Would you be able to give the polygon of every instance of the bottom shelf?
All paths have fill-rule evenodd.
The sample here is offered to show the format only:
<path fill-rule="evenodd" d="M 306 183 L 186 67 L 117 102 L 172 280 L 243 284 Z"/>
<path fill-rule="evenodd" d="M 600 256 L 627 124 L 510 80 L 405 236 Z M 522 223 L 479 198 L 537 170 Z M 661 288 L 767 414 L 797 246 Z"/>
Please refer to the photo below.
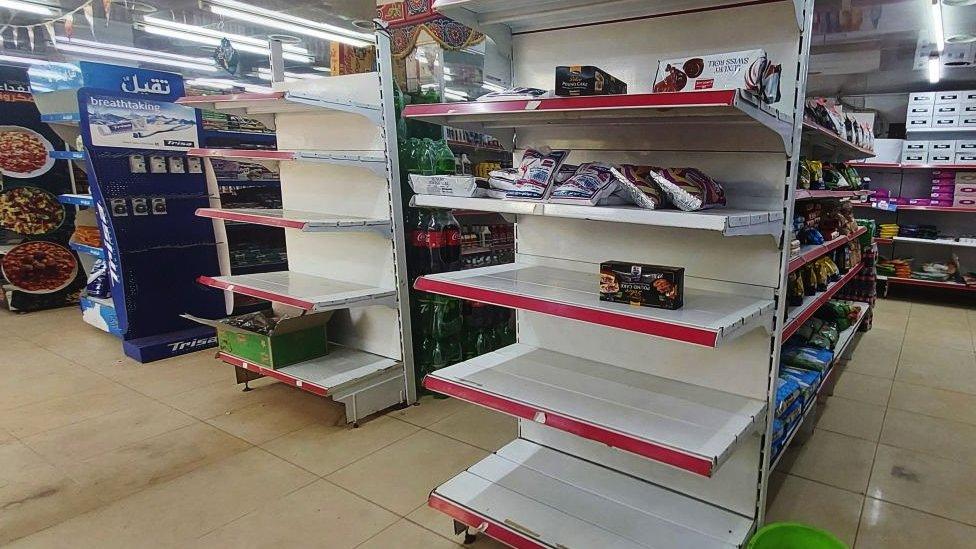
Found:
<path fill-rule="evenodd" d="M 629 549 L 668 547 L 704 549 L 738 547 L 744 544 L 755 524 L 751 519 L 523 439 L 517 439 L 440 486 L 431 493 L 428 504 L 466 525 L 515 548 L 611 547 Z"/>
<path fill-rule="evenodd" d="M 346 347 L 332 345 L 329 354 L 322 357 L 277 369 L 268 368 L 221 351 L 218 356 L 224 362 L 283 382 L 320 396 L 327 396 L 350 385 L 378 376 L 392 369 L 399 368 L 400 363 L 392 359 Z"/>
<path fill-rule="evenodd" d="M 932 287 L 961 291 L 976 291 L 976 286 L 970 286 L 961 283 L 948 281 L 939 281 L 923 280 L 910 278 L 894 277 L 881 275 L 877 275 L 877 280 L 881 281 L 885 281 L 889 284 L 893 284 Z"/>
<path fill-rule="evenodd" d="M 834 358 L 829 368 L 824 373 L 815 393 L 805 405 L 801 417 L 790 430 L 786 436 L 785 441 L 779 452 L 774 455 L 771 461 L 770 471 L 775 469 L 783 455 L 795 437 L 800 428 L 812 412 L 822 391 L 834 373 L 841 358 L 847 350 L 864 320 L 869 309 L 867 304 L 859 303 L 862 308 L 856 321 L 839 335 L 837 343 L 834 349 Z"/>

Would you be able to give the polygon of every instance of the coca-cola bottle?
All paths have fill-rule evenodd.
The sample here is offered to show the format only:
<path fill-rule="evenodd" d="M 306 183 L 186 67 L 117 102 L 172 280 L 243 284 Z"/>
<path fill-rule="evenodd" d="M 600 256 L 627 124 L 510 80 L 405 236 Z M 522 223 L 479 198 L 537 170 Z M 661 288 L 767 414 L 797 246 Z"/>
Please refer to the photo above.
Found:
<path fill-rule="evenodd" d="M 449 210 L 437 209 L 428 211 L 426 226 L 427 257 L 424 266 L 425 274 L 434 274 L 459 270 L 461 266 L 461 243 L 460 226 Z"/>
<path fill-rule="evenodd" d="M 420 276 L 431 273 L 427 270 L 430 263 L 430 250 L 428 246 L 428 224 L 430 211 L 423 209 L 408 210 L 410 218 L 406 224 L 407 230 L 407 259 L 408 275 L 411 282 Z"/>

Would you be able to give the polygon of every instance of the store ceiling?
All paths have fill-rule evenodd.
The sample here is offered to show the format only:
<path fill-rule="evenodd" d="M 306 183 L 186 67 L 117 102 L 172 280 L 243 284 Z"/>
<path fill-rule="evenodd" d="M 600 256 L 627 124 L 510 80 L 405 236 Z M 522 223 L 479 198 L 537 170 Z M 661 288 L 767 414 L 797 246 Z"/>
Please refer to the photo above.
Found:
<path fill-rule="evenodd" d="M 179 39 L 151 34 L 133 28 L 133 23 L 141 20 L 145 15 L 187 24 L 222 30 L 236 34 L 264 39 L 272 34 L 290 36 L 282 31 L 215 15 L 200 7 L 197 0 L 112 0 L 110 16 L 106 22 L 102 0 L 95 0 L 93 6 L 95 21 L 91 27 L 80 11 L 74 18 L 73 36 L 80 39 L 117 44 L 196 57 L 211 57 L 215 47 Z M 252 5 L 356 31 L 371 30 L 376 11 L 376 0 L 268 0 L 254 1 L 242 0 Z M 46 32 L 39 28 L 34 31 L 38 39 L 33 51 L 28 43 L 26 32 L 22 29 L 16 31 L 3 25 L 23 25 L 44 21 L 44 17 L 20 13 L 13 15 L 10 10 L 0 9 L 0 27 L 4 46 L 0 53 L 8 55 L 43 57 L 52 60 L 72 60 L 48 43 Z M 329 66 L 329 41 L 301 35 L 290 35 L 310 52 L 315 59 L 310 64 L 286 60 L 287 70 L 294 73 L 315 74 L 311 66 Z M 266 56 L 240 51 L 241 64 L 238 74 L 221 76 L 259 84 L 263 81 L 253 76 L 256 69 L 269 67 Z M 83 4 L 81 0 L 27 0 L 60 8 L 65 13 Z M 216 76 L 204 73 L 194 74 L 190 69 L 178 69 L 187 76 Z M 55 31 L 58 36 L 65 36 L 64 24 L 58 22 Z"/>
<path fill-rule="evenodd" d="M 949 3 L 967 2 L 971 5 L 954 6 L 943 4 L 943 16 L 947 46 L 943 59 L 960 65 L 944 65 L 940 84 L 929 84 L 925 63 L 931 48 L 931 0 L 816 0 L 815 27 L 811 50 L 811 69 L 808 85 L 808 94 L 825 96 L 894 93 L 940 89 L 976 88 L 976 0 L 949 0 Z"/>

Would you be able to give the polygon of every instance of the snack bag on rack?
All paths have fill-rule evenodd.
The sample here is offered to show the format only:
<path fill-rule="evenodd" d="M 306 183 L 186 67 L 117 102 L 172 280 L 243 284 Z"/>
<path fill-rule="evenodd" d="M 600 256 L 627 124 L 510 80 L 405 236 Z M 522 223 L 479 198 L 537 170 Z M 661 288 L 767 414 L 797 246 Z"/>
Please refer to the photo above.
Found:
<path fill-rule="evenodd" d="M 667 196 L 672 204 L 684 211 L 693 211 L 726 206 L 726 199 L 724 191 L 721 185 L 699 170 L 692 168 L 652 168 L 648 174 Z"/>
<path fill-rule="evenodd" d="M 530 149 L 525 151 L 519 166 L 519 177 L 514 189 L 506 192 L 506 199 L 541 201 L 547 199 L 560 168 L 570 151 L 562 150 L 545 152 Z"/>
<path fill-rule="evenodd" d="M 617 188 L 617 181 L 611 170 L 611 166 L 607 164 L 596 162 L 581 164 L 572 176 L 555 186 L 549 198 L 549 202 L 570 204 L 595 205 L 612 194 Z"/>
<path fill-rule="evenodd" d="M 833 359 L 833 351 L 807 346 L 784 346 L 781 355 L 781 363 L 789 366 L 822 372 L 826 371 Z"/>
<path fill-rule="evenodd" d="M 615 177 L 619 186 L 616 194 L 623 197 L 629 202 L 646 209 L 655 209 L 669 206 L 665 196 L 655 182 L 648 177 L 653 167 L 624 164 L 617 167 L 612 167 L 610 171 Z"/>

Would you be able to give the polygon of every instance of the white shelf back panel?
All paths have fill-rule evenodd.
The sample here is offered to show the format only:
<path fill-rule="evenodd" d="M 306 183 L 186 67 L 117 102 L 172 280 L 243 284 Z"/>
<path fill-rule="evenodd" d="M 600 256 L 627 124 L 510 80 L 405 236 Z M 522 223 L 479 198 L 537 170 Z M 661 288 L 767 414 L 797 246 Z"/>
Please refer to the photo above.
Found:
<path fill-rule="evenodd" d="M 579 261 L 598 265 L 609 260 L 630 261 L 651 264 L 685 267 L 685 278 L 691 277 L 719 279 L 729 282 L 776 288 L 779 279 L 774 266 L 779 264 L 780 255 L 774 239 L 766 235 L 726 237 L 714 231 L 701 231 L 644 226 L 631 224 L 537 216 L 520 216 L 517 228 L 518 254 Z"/>
<path fill-rule="evenodd" d="M 756 474 L 760 466 L 760 437 L 751 434 L 710 477 L 698 476 L 672 466 L 651 460 L 529 420 L 519 420 L 519 436 L 523 438 L 627 474 L 688 495 L 695 498 L 749 517 L 755 517 Z"/>
<path fill-rule="evenodd" d="M 278 127 L 298 128 L 298 131 L 279 132 L 277 139 L 278 148 L 282 150 L 299 150 L 372 151 L 383 154 L 383 136 L 381 128 L 366 118 L 356 114 L 319 109 L 309 112 L 281 113 L 277 115 Z"/>
<path fill-rule="evenodd" d="M 397 360 L 402 360 L 399 317 L 396 308 L 381 306 L 374 306 L 336 310 L 328 323 L 329 339 L 340 344 Z"/>
<path fill-rule="evenodd" d="M 650 336 L 643 334 L 525 311 L 518 311 L 518 342 L 683 382 L 694 384 L 764 401 L 768 390 L 769 336 L 763 329 L 756 329 L 716 348 L 707 348 Z"/>
<path fill-rule="evenodd" d="M 282 194 L 283 208 L 296 210 L 340 214 L 373 218 L 390 218 L 390 207 L 387 181 L 369 170 L 355 167 L 318 162 L 291 161 L 281 163 Z"/>
<path fill-rule="evenodd" d="M 515 55 L 513 65 L 516 85 L 552 89 L 554 78 L 554 67 L 558 65 L 595 65 L 627 83 L 629 93 L 650 92 L 659 60 L 688 57 L 692 55 L 728 52 L 763 47 L 772 60 L 783 65 L 781 81 L 782 104 L 792 105 L 796 76 L 797 45 L 795 19 L 793 4 L 789 2 L 778 2 L 718 11 L 709 16 L 696 13 L 512 36 L 515 52 L 531 52 L 526 55 Z M 792 113 L 792 106 L 787 106 L 786 113 Z"/>

